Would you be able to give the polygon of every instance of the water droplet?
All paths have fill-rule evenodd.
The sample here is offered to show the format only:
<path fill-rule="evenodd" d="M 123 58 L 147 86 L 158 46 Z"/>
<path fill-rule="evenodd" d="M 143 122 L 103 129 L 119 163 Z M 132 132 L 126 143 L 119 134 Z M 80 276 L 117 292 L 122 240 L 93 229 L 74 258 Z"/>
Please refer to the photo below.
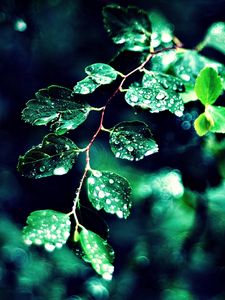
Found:
<path fill-rule="evenodd" d="M 160 100 L 164 99 L 167 95 L 168 94 L 163 91 L 162 91 L 160 92 L 156 95 L 156 99 L 159 100 Z"/>
<path fill-rule="evenodd" d="M 93 177 L 89 177 L 88 179 L 88 183 L 92 185 L 95 184 L 95 179 Z"/>
<path fill-rule="evenodd" d="M 41 166 L 39 170 L 41 171 L 39 172 L 44 172 L 45 170 L 45 166 Z"/>
<path fill-rule="evenodd" d="M 112 184 L 114 183 L 114 180 L 113 179 L 109 179 L 109 183 Z"/>
<path fill-rule="evenodd" d="M 127 149 L 130 153 L 131 152 L 135 149 L 131 146 L 128 146 Z"/>
<path fill-rule="evenodd" d="M 102 191 L 101 190 L 98 194 L 98 197 L 101 198 L 101 199 L 105 197 L 105 193 Z"/>
<path fill-rule="evenodd" d="M 180 77 L 185 81 L 189 81 L 190 80 L 190 76 L 187 74 L 181 74 Z"/>
<path fill-rule="evenodd" d="M 56 247 L 52 244 L 48 243 L 47 242 L 44 246 L 47 251 L 52 252 L 55 248 Z"/>
<path fill-rule="evenodd" d="M 138 101 L 138 97 L 136 95 L 132 95 L 130 98 L 131 101 L 133 102 L 137 102 Z"/>
<path fill-rule="evenodd" d="M 123 212 L 121 211 L 117 211 L 116 214 L 119 218 L 123 218 Z"/>
<path fill-rule="evenodd" d="M 67 170 L 63 167 L 57 167 L 59 168 L 55 168 L 53 172 L 54 175 L 63 175 L 67 173 L 69 171 Z"/>

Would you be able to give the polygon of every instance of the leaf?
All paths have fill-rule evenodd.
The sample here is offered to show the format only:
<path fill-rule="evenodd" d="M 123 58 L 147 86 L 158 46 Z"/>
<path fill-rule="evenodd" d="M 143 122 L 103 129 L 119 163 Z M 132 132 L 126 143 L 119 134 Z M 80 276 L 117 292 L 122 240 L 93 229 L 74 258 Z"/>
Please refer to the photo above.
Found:
<path fill-rule="evenodd" d="M 156 142 L 152 139 L 152 135 L 150 129 L 145 123 L 137 121 L 131 122 L 121 122 L 115 126 L 110 134 L 110 143 L 111 149 L 115 156 L 122 159 L 132 160 L 131 161 L 135 160 L 137 161 L 143 159 L 144 157 L 152 154 L 158 152 L 158 146 Z"/>
<path fill-rule="evenodd" d="M 52 252 L 56 248 L 61 248 L 66 242 L 70 234 L 70 227 L 71 223 L 68 215 L 63 213 L 52 210 L 38 210 L 40 211 L 35 211 L 30 214 L 27 219 L 27 226 L 24 227 L 23 232 L 23 236 L 24 242 L 28 245 L 34 244 L 37 245 L 44 245 L 45 249 Z"/>
<path fill-rule="evenodd" d="M 206 109 L 207 118 L 209 119 L 209 117 L 212 121 L 211 120 L 212 125 L 210 129 L 211 132 L 221 133 L 225 133 L 225 107 L 208 105 Z"/>
<path fill-rule="evenodd" d="M 219 51 L 225 54 L 225 22 L 215 22 L 217 23 L 213 23 L 208 30 L 205 38 L 203 43 L 205 43 L 207 47 L 208 46 L 214 48 Z"/>
<path fill-rule="evenodd" d="M 101 63 L 95 63 L 85 68 L 85 71 L 91 78 L 93 80 L 98 84 L 109 84 L 117 78 L 117 71 L 109 65 Z"/>
<path fill-rule="evenodd" d="M 149 17 L 152 24 L 152 34 L 151 38 L 152 38 L 151 42 L 151 46 L 154 48 L 164 47 L 169 47 L 173 45 L 173 38 L 174 36 L 173 31 L 173 27 L 168 21 L 160 12 L 156 11 L 151 11 Z"/>
<path fill-rule="evenodd" d="M 130 86 L 128 90 L 125 95 L 125 99 L 128 104 L 132 106 L 138 106 L 144 109 L 149 109 L 152 113 L 161 111 L 168 110 L 178 116 L 182 116 L 184 108 L 183 100 L 179 94 L 180 92 L 184 91 L 184 87 L 181 81 L 173 76 L 160 73 L 156 72 L 149 72 L 143 76 L 142 86 Z"/>
<path fill-rule="evenodd" d="M 88 195 L 89 199 L 92 204 L 97 210 L 104 209 L 107 213 L 116 214 L 120 218 L 126 218 L 130 215 L 131 202 L 130 198 L 131 190 L 130 186 L 127 180 L 113 172 L 92 170 L 92 172 L 87 181 L 88 185 Z"/>
<path fill-rule="evenodd" d="M 22 119 L 26 122 L 30 123 L 33 125 L 43 125 L 52 124 L 54 128 L 56 134 L 61 135 L 68 131 L 76 128 L 85 121 L 88 115 L 91 108 L 88 104 L 79 101 L 75 99 L 73 95 L 71 95 L 72 91 L 66 88 L 54 85 L 52 85 L 45 89 L 41 89 L 35 94 L 36 98 L 28 101 L 25 108 L 22 112 Z"/>
<path fill-rule="evenodd" d="M 194 122 L 194 126 L 196 133 L 200 136 L 202 136 L 206 134 L 210 129 L 211 125 L 207 118 L 206 117 L 205 113 L 203 113 L 198 116 L 198 117 Z"/>
<path fill-rule="evenodd" d="M 77 83 L 74 87 L 73 89 L 74 93 L 79 94 L 83 94 L 83 95 L 92 93 L 101 85 L 97 83 L 93 80 L 93 79 L 89 77 L 85 77 L 84 79 L 78 82 Z"/>
<path fill-rule="evenodd" d="M 216 61 L 207 58 L 199 54 L 197 51 L 193 50 L 188 50 L 181 52 L 177 53 L 177 58 L 170 66 L 170 73 L 179 78 L 182 80 L 186 88 L 186 92 L 194 89 L 195 82 L 198 75 L 201 70 L 205 67 L 211 67 L 215 69 L 217 71 L 218 75 L 222 77 L 224 87 L 225 89 L 225 84 L 224 80 L 225 76 L 225 66 L 222 64 Z"/>
<path fill-rule="evenodd" d="M 205 67 L 199 74 L 196 81 L 195 86 L 195 91 L 199 99 L 202 103 L 203 105 L 212 104 L 215 102 L 222 92 L 223 90 L 222 82 L 216 71 L 213 68 L 209 67 Z"/>
<path fill-rule="evenodd" d="M 116 4 L 111 4 L 103 7 L 103 19 L 105 27 L 109 35 L 112 39 L 115 44 L 122 44 L 126 50 L 135 51 L 142 51 L 150 48 L 151 36 L 151 23 L 148 14 L 144 11 L 138 8 L 133 6 L 128 6 L 126 9 Z"/>
<path fill-rule="evenodd" d="M 112 275 L 114 271 L 114 268 L 112 264 L 114 260 L 114 252 L 110 245 L 98 235 L 91 231 L 90 230 L 82 229 L 80 233 L 80 241 L 83 252 L 84 251 L 85 255 L 84 260 L 90 262 L 95 271 L 100 275 L 106 280 L 110 280 L 112 279 Z"/>
<path fill-rule="evenodd" d="M 62 175 L 67 173 L 72 167 L 75 160 L 79 153 L 79 149 L 72 140 L 65 137 L 61 137 L 54 134 L 50 134 L 45 136 L 42 143 L 26 152 L 24 156 L 20 156 L 17 167 L 19 172 L 24 176 L 37 179 L 54 175 Z"/>

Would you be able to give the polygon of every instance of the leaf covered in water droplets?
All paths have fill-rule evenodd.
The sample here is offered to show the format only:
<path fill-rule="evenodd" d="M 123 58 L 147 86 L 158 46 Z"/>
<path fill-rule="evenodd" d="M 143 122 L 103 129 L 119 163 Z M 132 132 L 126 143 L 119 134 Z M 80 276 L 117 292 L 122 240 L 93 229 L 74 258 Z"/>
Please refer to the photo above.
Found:
<path fill-rule="evenodd" d="M 130 215 L 131 202 L 130 197 L 131 193 L 131 189 L 128 181 L 124 178 L 120 176 L 115 173 L 107 171 L 102 171 L 92 170 L 87 182 L 88 184 L 88 195 L 89 199 L 92 204 L 97 210 L 104 209 L 107 213 L 116 214 L 120 218 L 126 218 Z"/>
<path fill-rule="evenodd" d="M 152 137 L 151 132 L 149 128 L 145 123 L 138 121 L 134 121 L 132 122 L 122 122 L 116 125 L 113 129 L 110 134 L 110 143 L 111 149 L 114 154 L 117 158 L 125 159 L 133 161 L 134 160 L 138 161 L 144 158 L 144 157 L 152 154 L 158 152 L 158 145 Z"/>
<path fill-rule="evenodd" d="M 90 230 L 82 229 L 80 233 L 80 241 L 83 252 L 84 251 L 85 255 L 84 260 L 90 262 L 94 270 L 106 280 L 110 280 L 112 279 L 112 275 L 114 271 L 114 268 L 112 264 L 114 260 L 114 252 L 111 246 L 104 240 L 98 235 Z"/>
<path fill-rule="evenodd" d="M 35 211 L 31 213 L 28 217 L 26 222 L 27 226 L 24 227 L 23 232 L 23 236 L 24 242 L 28 245 L 34 244 L 39 245 L 43 245 L 47 251 L 52 251 L 56 248 L 61 248 L 66 242 L 70 234 L 70 227 L 71 223 L 68 215 L 63 213 L 52 210 L 38 210 L 40 211 Z"/>
<path fill-rule="evenodd" d="M 179 93 L 184 92 L 184 86 L 180 79 L 176 78 L 173 76 L 161 73 L 148 71 L 143 77 L 142 86 L 130 86 L 128 90 L 125 95 L 125 99 L 128 104 L 132 106 L 138 106 L 144 109 L 149 109 L 152 113 L 161 111 L 168 110 L 173 113 L 179 117 L 183 115 L 184 106 L 183 101 Z"/>
<path fill-rule="evenodd" d="M 73 89 L 75 94 L 89 94 L 95 91 L 100 85 L 104 85 L 109 84 L 113 81 L 116 80 L 118 74 L 116 70 L 109 65 L 102 63 L 95 63 L 85 68 L 85 71 L 88 76 L 76 84 Z"/>
<path fill-rule="evenodd" d="M 29 122 L 33 125 L 46 125 L 51 124 L 52 129 L 54 130 L 56 134 L 61 135 L 68 131 L 76 128 L 85 121 L 88 115 L 91 108 L 88 104 L 79 101 L 75 99 L 73 95 L 71 95 L 72 91 L 66 88 L 54 85 L 44 89 L 41 89 L 35 94 L 36 98 L 28 101 L 25 108 L 22 112 L 22 118 L 25 122 Z"/>
<path fill-rule="evenodd" d="M 20 156 L 17 167 L 19 172 L 24 176 L 37 179 L 54 175 L 62 175 L 67 173 L 71 169 L 74 162 L 79 153 L 79 149 L 73 141 L 65 137 L 54 135 L 56 134 L 50 134 L 45 136 L 41 144 L 38 145 L 26 152 L 24 156 Z"/>
<path fill-rule="evenodd" d="M 225 22 L 215 22 L 217 23 L 213 23 L 208 30 L 205 38 L 203 43 L 207 44 L 205 45 L 216 49 L 224 54 L 225 54 Z"/>
<path fill-rule="evenodd" d="M 150 48 L 151 36 L 151 23 L 148 14 L 144 11 L 138 8 L 133 6 L 128 6 L 126 9 L 116 4 L 111 4 L 104 7 L 103 12 L 103 19 L 105 27 L 112 39 L 115 44 L 122 44 L 125 49 L 133 51 L 142 51 Z"/>
<path fill-rule="evenodd" d="M 194 50 L 186 50 L 186 51 L 179 53 L 177 53 L 177 57 L 175 61 L 170 65 L 170 72 L 175 76 L 181 79 L 184 84 L 186 88 L 186 90 L 193 90 L 194 88 L 195 82 L 198 75 L 201 70 L 205 67 L 210 67 L 214 68 L 217 72 L 219 76 L 223 79 L 223 86 L 225 89 L 225 84 L 224 80 L 225 76 L 225 66 L 222 64 L 216 61 L 209 59 L 208 58 L 201 55 L 196 51 Z"/>
<path fill-rule="evenodd" d="M 89 77 L 85 77 L 84 79 L 78 82 L 77 83 L 74 87 L 73 90 L 75 94 L 83 94 L 83 95 L 92 93 L 101 85 L 97 83 L 93 80 L 93 79 Z"/>
<path fill-rule="evenodd" d="M 95 63 L 85 68 L 85 72 L 98 84 L 109 84 L 117 78 L 117 71 L 109 65 L 101 63 Z"/>

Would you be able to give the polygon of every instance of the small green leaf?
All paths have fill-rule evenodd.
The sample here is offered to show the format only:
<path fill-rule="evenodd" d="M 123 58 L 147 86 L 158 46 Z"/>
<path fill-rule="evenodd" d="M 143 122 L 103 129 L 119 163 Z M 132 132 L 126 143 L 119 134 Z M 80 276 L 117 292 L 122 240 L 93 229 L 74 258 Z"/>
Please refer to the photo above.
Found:
<path fill-rule="evenodd" d="M 212 104 L 215 102 L 222 92 L 223 90 L 222 82 L 216 71 L 213 68 L 209 67 L 205 67 L 199 74 L 196 81 L 195 86 L 195 91 L 199 99 L 202 103 L 203 105 Z"/>
<path fill-rule="evenodd" d="M 137 121 L 131 122 L 122 122 L 116 125 L 110 134 L 110 143 L 111 149 L 114 154 L 117 158 L 125 159 L 133 161 L 134 160 L 138 161 L 144 158 L 144 157 L 152 154 L 158 152 L 158 146 L 156 142 L 152 139 L 152 135 L 150 129 L 145 123 Z"/>
<path fill-rule="evenodd" d="M 77 83 L 74 87 L 73 89 L 74 93 L 79 94 L 83 94 L 83 95 L 92 93 L 101 85 L 97 83 L 92 79 L 93 78 L 87 77 L 82 80 L 78 82 Z"/>
<path fill-rule="evenodd" d="M 52 123 L 52 127 L 57 135 L 61 135 L 68 131 L 76 128 L 85 121 L 88 115 L 91 108 L 88 104 L 79 101 L 75 99 L 73 95 L 71 95 L 72 91 L 69 89 L 63 87 L 52 85 L 45 89 L 40 89 L 36 94 L 36 99 L 29 100 L 26 105 L 26 108 L 22 112 L 22 118 L 25 122 L 29 122 L 33 125 L 46 125 Z"/>
<path fill-rule="evenodd" d="M 128 6 L 126 9 L 116 4 L 111 4 L 104 7 L 103 12 L 103 20 L 107 31 L 110 36 L 115 44 L 120 44 L 124 45 L 124 49 L 132 51 L 142 51 L 150 48 L 151 36 L 151 23 L 148 14 L 144 11 L 138 8 L 133 6 Z"/>
<path fill-rule="evenodd" d="M 211 132 L 221 133 L 225 133 L 225 107 L 208 105 L 206 109 L 207 116 L 208 114 L 211 120 L 212 118 L 212 125 L 210 129 Z"/>
<path fill-rule="evenodd" d="M 116 70 L 109 65 L 101 63 L 95 63 L 85 68 L 85 72 L 98 84 L 109 84 L 117 78 L 117 74 Z"/>
<path fill-rule="evenodd" d="M 63 213 L 52 210 L 38 210 L 40 211 L 35 211 L 30 214 L 27 219 L 27 226 L 24 227 L 23 232 L 23 236 L 24 242 L 28 245 L 34 244 L 37 245 L 43 245 L 47 251 L 52 251 L 56 248 L 61 248 L 66 242 L 70 234 L 70 227 L 71 223 L 68 215 Z"/>
<path fill-rule="evenodd" d="M 210 129 L 211 125 L 207 118 L 206 117 L 205 113 L 203 113 L 198 116 L 198 117 L 194 122 L 194 126 L 196 133 L 200 136 L 202 136 L 206 134 Z"/>
<path fill-rule="evenodd" d="M 61 137 L 54 134 L 50 134 L 45 136 L 42 143 L 26 152 L 24 156 L 20 156 L 17 167 L 19 172 L 21 172 L 23 176 L 36 179 L 54 175 L 62 175 L 67 173 L 72 167 L 75 160 L 79 153 L 79 149 L 72 140 L 65 137 Z"/>
<path fill-rule="evenodd" d="M 112 275 L 114 271 L 114 268 L 112 264 L 114 260 L 114 252 L 111 246 L 104 240 L 98 235 L 90 230 L 82 229 L 80 233 L 80 241 L 83 252 L 84 251 L 85 255 L 84 260 L 90 262 L 94 270 L 106 280 L 110 280 L 112 279 Z"/>
<path fill-rule="evenodd" d="M 125 95 L 125 99 L 128 104 L 132 106 L 138 106 L 144 109 L 149 109 L 152 113 L 161 111 L 168 110 L 178 116 L 182 116 L 184 108 L 183 100 L 179 94 L 179 93 L 184 91 L 184 87 L 182 82 L 177 78 L 173 76 L 160 73 L 156 72 L 149 72 L 143 76 L 142 86 L 130 86 L 128 90 Z"/>
<path fill-rule="evenodd" d="M 225 54 L 225 22 L 215 22 L 217 23 L 213 23 L 208 30 L 205 38 L 203 43 L 207 46 L 214 48 L 219 51 Z"/>
<path fill-rule="evenodd" d="M 151 39 L 152 37 L 151 46 L 154 48 L 164 47 L 169 47 L 173 45 L 173 36 L 174 38 L 173 31 L 173 27 L 168 21 L 160 12 L 156 11 L 151 11 L 150 15 L 149 15 L 151 23 L 152 23 L 152 34 Z"/>
<path fill-rule="evenodd" d="M 104 209 L 107 213 L 116 214 L 120 218 L 126 218 L 130 215 L 131 202 L 130 198 L 131 190 L 130 186 L 127 180 L 113 172 L 92 170 L 92 172 L 88 180 L 88 195 L 89 199 L 92 204 L 97 210 Z"/>

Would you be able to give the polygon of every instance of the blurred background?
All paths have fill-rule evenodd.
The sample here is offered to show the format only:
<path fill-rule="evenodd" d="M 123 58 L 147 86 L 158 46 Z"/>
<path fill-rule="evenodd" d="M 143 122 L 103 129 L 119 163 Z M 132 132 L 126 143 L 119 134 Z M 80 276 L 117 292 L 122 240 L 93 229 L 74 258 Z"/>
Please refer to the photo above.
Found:
<path fill-rule="evenodd" d="M 52 84 L 62 85 L 72 89 L 76 82 L 84 78 L 84 67 L 96 62 L 107 63 L 118 52 L 118 47 L 112 43 L 104 29 L 101 15 L 102 7 L 111 2 L 107 1 L 67 0 L 26 1 L 0 0 L 0 199 L 0 300 L 76 300 L 97 299 L 130 300 L 134 299 L 153 300 L 225 299 L 225 181 L 225 143 L 222 136 L 210 136 L 204 140 L 197 136 L 192 125 L 201 108 L 198 104 L 189 103 L 186 107 L 184 117 L 178 118 L 167 112 L 153 115 L 133 111 L 123 100 L 123 96 L 116 97 L 106 115 L 105 127 L 109 128 L 123 120 L 142 120 L 148 123 L 159 146 L 160 152 L 137 163 L 115 159 L 109 148 L 107 133 L 102 133 L 91 150 L 92 168 L 111 170 L 128 178 L 133 188 L 133 207 L 129 219 L 123 220 L 92 210 L 83 191 L 83 217 L 89 228 L 103 236 L 107 231 L 106 222 L 110 228 L 109 241 L 116 253 L 114 279 L 110 282 L 106 282 L 96 275 L 92 269 L 75 255 L 76 250 L 72 242 L 66 247 L 49 254 L 41 248 L 24 246 L 21 237 L 21 231 L 30 212 L 41 209 L 53 209 L 67 213 L 71 210 L 72 200 L 84 166 L 84 157 L 80 155 L 78 162 L 68 174 L 36 180 L 21 177 L 16 170 L 18 158 L 34 145 L 39 144 L 48 130 L 43 127 L 33 127 L 21 121 L 21 112 L 28 100 L 33 98 L 36 91 Z M 183 43 L 185 48 L 193 48 L 201 41 L 207 28 L 215 21 L 225 21 L 224 13 L 225 1 L 200 0 L 190 1 L 139 0 L 133 1 L 113 1 L 123 6 L 133 4 L 150 11 L 157 8 L 174 26 L 175 34 Z M 97 125 L 99 115 L 93 111 L 85 124 L 67 135 L 81 147 L 86 146 Z M 88 97 L 90 103 L 100 107 L 106 100 L 104 90 Z M 223 63 L 224 56 L 213 50 L 207 49 L 202 53 Z"/>

